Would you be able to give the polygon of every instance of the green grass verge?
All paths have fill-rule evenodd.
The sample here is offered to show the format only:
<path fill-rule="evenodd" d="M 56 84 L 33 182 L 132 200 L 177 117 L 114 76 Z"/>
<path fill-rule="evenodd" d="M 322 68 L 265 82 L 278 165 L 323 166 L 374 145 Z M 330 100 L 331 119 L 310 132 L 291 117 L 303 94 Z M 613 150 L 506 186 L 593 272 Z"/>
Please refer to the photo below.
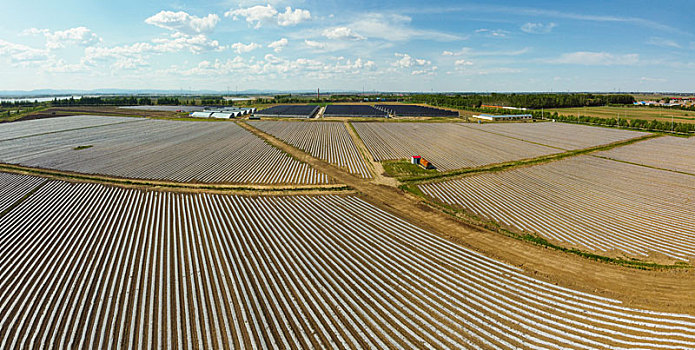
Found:
<path fill-rule="evenodd" d="M 503 228 L 496 222 L 484 219 L 467 212 L 462 209 L 442 202 L 425 195 L 416 184 L 406 184 L 399 186 L 402 190 L 423 198 L 426 204 L 470 225 L 476 227 L 499 233 L 518 240 L 528 242 L 540 246 L 579 256 L 596 261 L 614 264 L 631 268 L 646 270 L 669 269 L 691 269 L 693 266 L 686 262 L 677 262 L 672 265 L 668 265 L 636 259 L 616 258 L 588 252 L 575 248 L 568 248 L 550 242 L 544 238 L 534 234 L 513 231 Z"/>
<path fill-rule="evenodd" d="M 386 176 L 397 178 L 412 176 L 427 176 L 433 174 L 437 174 L 437 170 L 433 169 L 425 169 L 420 166 L 415 164 L 411 164 L 409 160 L 388 160 L 382 162 Z"/>
<path fill-rule="evenodd" d="M 68 181 L 72 180 L 77 181 L 85 181 L 109 185 L 116 185 L 137 186 L 157 188 L 185 189 L 192 190 L 210 190 L 224 192 L 246 191 L 255 192 L 273 193 L 286 192 L 297 192 L 297 193 L 318 191 L 335 192 L 353 190 L 349 185 L 331 185 L 324 187 L 320 186 L 302 187 L 296 187 L 292 185 L 286 185 L 289 187 L 256 187 L 244 185 L 209 184 L 187 183 L 165 182 L 158 183 L 145 180 L 137 180 L 97 176 L 86 174 L 67 173 L 59 171 L 50 170 L 35 168 L 30 168 L 8 164 L 0 164 L 0 171 L 2 171 L 47 177 L 51 177 L 60 180 Z"/>
<path fill-rule="evenodd" d="M 81 150 L 88 149 L 93 147 L 93 145 L 79 145 L 81 146 L 74 147 L 73 150 Z"/>
<path fill-rule="evenodd" d="M 11 113 L 8 117 L 7 113 L 8 109 L 10 111 L 17 110 L 14 108 L 10 108 L 0 109 L 0 122 L 12 122 L 22 118 L 28 115 L 46 110 L 48 107 L 32 107 L 28 109 L 23 110 L 19 113 Z"/>

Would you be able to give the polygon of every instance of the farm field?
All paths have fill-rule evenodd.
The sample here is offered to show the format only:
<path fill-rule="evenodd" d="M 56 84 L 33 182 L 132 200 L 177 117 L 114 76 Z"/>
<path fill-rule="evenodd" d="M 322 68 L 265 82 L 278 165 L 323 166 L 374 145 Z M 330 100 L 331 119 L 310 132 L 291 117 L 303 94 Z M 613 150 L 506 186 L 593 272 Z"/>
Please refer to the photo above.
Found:
<path fill-rule="evenodd" d="M 496 123 L 474 124 L 458 124 L 460 125 L 519 139 L 565 150 L 575 150 L 622 141 L 647 135 L 647 133 L 632 131 L 588 126 L 572 124 L 543 122 L 539 123 Z"/>
<path fill-rule="evenodd" d="M 352 123 L 376 161 L 404 159 L 414 155 L 420 155 L 432 162 L 438 170 L 445 171 L 468 167 L 472 167 L 536 157 L 561 152 L 560 150 L 482 131 L 460 126 L 455 123 Z"/>
<path fill-rule="evenodd" d="M 135 118 L 115 117 L 91 116 L 83 116 L 63 117 L 8 123 L 0 123 L 0 141 L 2 141 L 31 136 L 72 130 L 81 129 L 132 122 L 139 122 L 143 120 Z"/>
<path fill-rule="evenodd" d="M 673 114 L 675 122 L 689 123 L 695 123 L 695 112 L 675 109 L 650 107 L 624 107 L 602 106 L 601 107 L 571 108 L 545 109 L 545 113 L 551 113 L 556 112 L 562 115 L 571 115 L 575 116 L 578 114 L 586 116 L 605 118 L 617 118 L 618 116 L 622 119 L 638 119 L 649 120 L 670 121 Z"/>
<path fill-rule="evenodd" d="M 350 173 L 366 178 L 371 178 L 372 174 L 362 156 L 353 141 L 343 122 L 298 122 L 292 123 L 277 121 L 264 121 L 260 122 L 249 122 L 249 124 L 290 144 L 309 153 L 313 156 L 339 166 L 347 168 Z"/>
<path fill-rule="evenodd" d="M 613 252 L 643 258 L 655 253 L 674 259 L 687 260 L 695 257 L 695 208 L 691 202 L 695 195 L 695 183 L 692 176 L 638 166 L 590 156 L 580 156 L 555 162 L 503 172 L 482 174 L 440 183 L 419 185 L 423 193 L 449 204 L 462 207 L 477 215 L 520 230 L 534 233 L 565 246 L 575 247 L 604 254 Z"/>
<path fill-rule="evenodd" d="M 327 178 L 307 165 L 290 157 L 234 123 L 188 122 L 129 118 L 89 117 L 84 119 L 88 126 L 120 120 L 120 124 L 102 125 L 84 129 L 81 124 L 84 117 L 52 118 L 53 128 L 63 131 L 40 134 L 36 134 L 35 123 L 44 121 L 20 122 L 0 125 L 0 135 L 4 135 L 4 128 L 9 127 L 15 135 L 22 135 L 22 126 L 27 126 L 26 137 L 17 136 L 13 139 L 0 141 L 0 162 L 83 173 L 142 179 L 165 180 L 183 182 L 280 184 L 320 184 L 329 182 Z"/>
<path fill-rule="evenodd" d="M 667 136 L 657 138 L 598 153 L 597 155 L 617 160 L 640 164 L 648 166 L 693 174 L 695 174 L 695 138 L 686 138 Z"/>
<path fill-rule="evenodd" d="M 254 114 L 257 116 L 264 117 L 273 117 L 280 118 L 284 117 L 289 118 L 313 118 L 319 111 L 320 107 L 316 105 L 279 105 L 268 108 L 260 110 Z"/>
<path fill-rule="evenodd" d="M 334 104 L 330 105 L 327 105 L 324 112 L 324 117 L 353 117 L 376 118 L 387 118 L 388 114 L 385 112 L 376 108 L 371 105 L 345 104 Z"/>
<path fill-rule="evenodd" d="M 0 220 L 0 348 L 30 347 L 151 348 L 458 348 L 692 348 L 695 344 L 695 316 L 627 308 L 615 300 L 557 286 L 522 274 L 521 270 L 445 241 L 351 196 L 245 197 L 201 194 L 189 195 L 121 189 L 92 184 L 72 184 L 52 180 Z"/>
<path fill-rule="evenodd" d="M 29 193 L 35 188 L 45 181 L 44 179 L 30 176 L 18 175 L 0 172 L 0 213 L 4 212 L 12 206 L 16 202 Z"/>
<path fill-rule="evenodd" d="M 376 104 L 374 107 L 387 113 L 402 117 L 418 117 L 422 116 L 439 117 L 459 117 L 459 113 L 454 111 L 431 107 L 416 105 L 394 104 Z"/>

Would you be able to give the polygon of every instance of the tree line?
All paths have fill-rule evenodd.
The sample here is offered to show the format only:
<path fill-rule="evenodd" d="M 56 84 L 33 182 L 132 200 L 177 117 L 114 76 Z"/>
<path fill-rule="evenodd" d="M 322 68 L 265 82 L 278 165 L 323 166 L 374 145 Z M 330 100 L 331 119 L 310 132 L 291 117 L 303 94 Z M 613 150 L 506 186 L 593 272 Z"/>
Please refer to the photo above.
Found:
<path fill-rule="evenodd" d="M 456 94 L 452 95 L 434 94 L 423 94 L 411 95 L 405 99 L 415 103 L 424 103 L 432 105 L 453 108 L 479 108 L 483 105 L 493 105 L 531 109 L 577 107 L 602 106 L 614 104 L 631 104 L 635 102 L 633 95 L 619 94 L 604 95 L 583 93 L 569 94 L 505 94 L 494 93 L 490 94 Z"/>
<path fill-rule="evenodd" d="M 551 119 L 564 122 L 584 124 L 588 124 L 635 129 L 639 130 L 684 133 L 686 134 L 695 132 L 695 124 L 691 123 L 674 122 L 654 120 L 633 119 L 621 118 L 605 118 L 589 116 L 575 115 L 561 115 L 556 112 L 552 113 L 543 113 L 540 111 L 530 111 L 535 120 L 543 117 L 546 119 Z"/>

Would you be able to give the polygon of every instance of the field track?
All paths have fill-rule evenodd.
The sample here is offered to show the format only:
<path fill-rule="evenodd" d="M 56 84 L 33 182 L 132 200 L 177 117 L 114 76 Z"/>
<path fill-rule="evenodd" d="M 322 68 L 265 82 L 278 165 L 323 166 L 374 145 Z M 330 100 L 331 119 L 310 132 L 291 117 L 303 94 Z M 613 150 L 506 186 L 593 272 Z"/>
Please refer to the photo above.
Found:
<path fill-rule="evenodd" d="M 695 181 L 693 176 L 659 170 L 588 156 L 580 156 L 560 161 L 502 172 L 476 175 L 449 181 L 418 186 L 424 193 L 449 204 L 462 207 L 478 215 L 521 230 L 536 233 L 555 242 L 604 254 L 616 251 L 643 258 L 654 252 L 676 259 L 687 260 L 695 256 L 695 210 L 691 202 L 695 195 Z"/>
<path fill-rule="evenodd" d="M 75 116 L 49 119 L 58 132 L 35 131 L 35 124 L 44 120 L 0 124 L 0 135 L 4 135 L 4 128 L 10 128 L 14 135 L 24 135 L 0 141 L 0 161 L 6 163 L 57 170 L 127 178 L 188 182 L 219 183 L 298 184 L 324 184 L 330 182 L 328 178 L 301 162 L 295 160 L 234 123 L 189 122 L 127 118 Z M 24 126 L 26 133 L 20 132 Z"/>
<path fill-rule="evenodd" d="M 296 122 L 292 123 L 277 121 L 265 121 L 261 122 L 249 122 L 248 124 L 274 136 L 309 153 L 313 156 L 339 166 L 347 168 L 350 173 L 366 178 L 373 177 L 363 158 L 354 143 L 344 123 L 340 122 Z"/>

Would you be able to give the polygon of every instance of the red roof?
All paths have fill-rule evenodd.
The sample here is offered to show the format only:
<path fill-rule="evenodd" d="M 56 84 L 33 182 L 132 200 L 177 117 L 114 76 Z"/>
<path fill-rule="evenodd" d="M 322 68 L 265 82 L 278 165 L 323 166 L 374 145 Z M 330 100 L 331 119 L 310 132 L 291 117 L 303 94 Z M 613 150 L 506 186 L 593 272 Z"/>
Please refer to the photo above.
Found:
<path fill-rule="evenodd" d="M 422 157 L 420 156 L 412 156 L 412 158 L 420 159 Z"/>

